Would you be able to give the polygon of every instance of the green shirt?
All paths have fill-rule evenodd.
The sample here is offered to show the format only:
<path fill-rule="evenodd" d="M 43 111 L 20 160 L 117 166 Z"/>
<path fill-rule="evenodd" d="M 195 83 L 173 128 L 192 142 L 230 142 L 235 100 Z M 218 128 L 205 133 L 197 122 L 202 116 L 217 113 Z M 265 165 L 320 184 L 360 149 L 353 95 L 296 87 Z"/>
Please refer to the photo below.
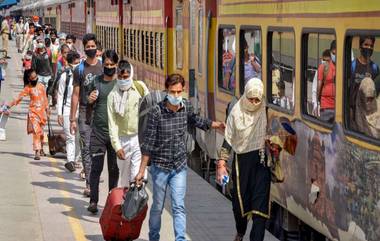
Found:
<path fill-rule="evenodd" d="M 112 90 L 113 89 L 115 84 L 116 84 L 116 80 L 109 81 L 105 81 L 103 75 L 102 75 L 98 77 L 93 82 L 91 87 L 91 91 L 96 89 L 99 91 L 97 100 L 96 101 L 94 105 L 94 111 L 93 118 L 92 127 L 97 129 L 101 131 L 106 135 L 108 135 L 109 131 L 108 130 L 108 122 L 107 103 L 107 99 L 109 94 Z"/>

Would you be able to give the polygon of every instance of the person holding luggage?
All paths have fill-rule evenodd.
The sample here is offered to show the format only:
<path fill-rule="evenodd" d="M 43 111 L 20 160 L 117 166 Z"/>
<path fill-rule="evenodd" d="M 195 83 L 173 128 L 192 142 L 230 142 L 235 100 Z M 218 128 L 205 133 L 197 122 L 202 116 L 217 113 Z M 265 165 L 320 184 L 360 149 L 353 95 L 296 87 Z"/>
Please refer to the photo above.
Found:
<path fill-rule="evenodd" d="M 103 168 L 105 155 L 107 154 L 108 177 L 109 189 L 110 190 L 117 186 L 118 182 L 119 174 L 116 157 L 116 153 L 112 146 L 109 133 L 107 103 L 108 96 L 116 84 L 117 75 L 116 71 L 119 58 L 117 54 L 114 50 L 107 50 L 103 55 L 102 61 L 104 68 L 104 75 L 98 76 L 90 86 L 91 93 L 88 97 L 88 104 L 93 106 L 93 118 L 87 116 L 87 120 L 92 120 L 91 128 L 92 130 L 90 140 L 91 162 L 90 185 L 91 194 L 90 195 L 90 204 L 87 210 L 94 214 L 98 212 L 97 205 L 99 198 L 99 186 L 100 178 Z"/>
<path fill-rule="evenodd" d="M 33 135 L 33 149 L 35 152 L 34 160 L 40 160 L 40 155 L 45 155 L 43 150 L 44 132 L 44 127 L 46 124 L 48 115 L 50 114 L 48 108 L 48 102 L 45 91 L 45 87 L 38 81 L 38 77 L 36 72 L 33 68 L 25 71 L 24 77 L 29 80 L 29 84 L 25 87 L 15 100 L 13 100 L 9 105 L 9 109 L 13 106 L 18 105 L 24 97 L 29 96 L 30 100 L 27 122 L 27 133 Z"/>
<path fill-rule="evenodd" d="M 165 85 L 167 92 L 166 98 L 161 102 L 157 104 L 149 114 L 147 128 L 145 131 L 145 137 L 141 147 L 142 158 L 139 172 L 135 178 L 137 184 L 141 185 L 145 174 L 145 170 L 149 160 L 151 163 L 150 172 L 152 177 L 153 193 L 153 203 L 150 211 L 149 228 L 149 240 L 153 241 L 160 240 L 161 216 L 164 204 L 167 187 L 171 189 L 172 210 L 174 221 L 175 241 L 185 241 L 186 225 L 185 196 L 186 186 L 187 162 L 188 156 L 186 150 L 186 134 L 188 127 L 193 126 L 205 130 L 212 128 L 224 129 L 225 125 L 221 122 L 213 122 L 210 120 L 201 118 L 193 112 L 193 108 L 189 102 L 181 97 L 184 90 L 185 82 L 184 78 L 178 74 L 172 74 L 165 80 Z"/>
<path fill-rule="evenodd" d="M 128 187 L 131 181 L 133 181 L 139 170 L 141 159 L 141 155 L 138 134 L 139 104 L 142 98 L 150 92 L 142 81 L 133 81 L 133 66 L 127 61 L 121 60 L 118 65 L 118 77 L 116 85 L 109 95 L 107 103 L 108 119 L 109 132 L 112 146 L 116 152 L 118 158 L 117 162 L 120 174 L 119 179 L 119 187 Z"/>
<path fill-rule="evenodd" d="M 88 197 L 90 196 L 90 178 L 89 180 L 91 166 L 90 143 L 91 129 L 90 125 L 86 121 L 86 108 L 88 101 L 87 97 L 90 91 L 89 87 L 97 76 L 102 74 L 103 67 L 100 61 L 96 57 L 97 48 L 96 41 L 96 36 L 93 34 L 86 34 L 83 38 L 83 44 L 86 56 L 87 56 L 86 60 L 81 62 L 74 70 L 74 78 L 73 83 L 74 87 L 72 96 L 70 116 L 70 130 L 73 135 L 77 129 L 77 121 L 82 144 L 81 153 L 82 157 L 83 171 L 86 182 L 86 187 L 83 194 Z M 79 116 L 77 120 L 76 115 L 78 108 L 78 102 L 79 104 Z"/>
<path fill-rule="evenodd" d="M 237 233 L 234 241 L 242 241 L 246 231 L 248 220 L 252 217 L 253 223 L 249 241 L 259 241 L 264 239 L 266 218 L 269 218 L 269 200 L 271 176 L 270 171 L 266 164 L 265 149 L 265 142 L 267 122 L 266 109 L 264 96 L 264 87 L 262 82 L 259 78 L 254 78 L 249 80 L 245 86 L 244 94 L 233 108 L 227 120 L 227 126 L 225 132 L 225 138 L 220 153 L 220 160 L 218 161 L 217 178 L 218 183 L 222 183 L 222 177 L 227 174 L 226 167 L 226 163 L 230 156 L 231 149 L 235 154 L 232 169 L 232 179 L 233 183 L 232 198 L 232 203 Z"/>
<path fill-rule="evenodd" d="M 74 51 L 70 51 L 67 55 L 67 61 L 68 65 L 64 72 L 61 75 L 58 85 L 57 107 L 58 115 L 58 124 L 63 127 L 65 134 L 66 138 L 66 142 L 67 162 L 65 165 L 66 169 L 67 169 L 71 172 L 75 171 L 77 166 L 76 164 L 79 159 L 80 152 L 79 139 L 79 135 L 72 135 L 70 132 L 70 119 L 71 97 L 73 89 L 73 72 L 75 68 L 80 62 L 80 55 Z"/>

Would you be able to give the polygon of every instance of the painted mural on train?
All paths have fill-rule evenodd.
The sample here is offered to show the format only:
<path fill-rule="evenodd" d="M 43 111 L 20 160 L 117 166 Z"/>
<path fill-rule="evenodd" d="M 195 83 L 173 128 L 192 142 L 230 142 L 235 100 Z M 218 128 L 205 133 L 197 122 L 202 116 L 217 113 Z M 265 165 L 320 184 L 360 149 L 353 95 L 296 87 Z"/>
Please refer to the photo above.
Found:
<path fill-rule="evenodd" d="M 353 235 L 355 240 L 361 240 L 376 241 L 380 239 L 380 153 L 359 147 L 351 143 L 346 139 L 341 125 L 335 123 L 331 133 L 324 133 L 316 131 L 298 119 L 290 123 L 296 133 L 298 142 L 294 157 L 285 151 L 281 151 L 281 163 L 285 177 L 285 182 L 273 185 L 272 192 L 275 200 L 285 206 L 295 215 L 303 220 L 308 220 L 309 224 L 321 232 L 328 233 L 330 239 L 349 240 Z M 279 134 L 283 133 L 282 122 L 278 117 L 270 116 L 270 134 Z"/>

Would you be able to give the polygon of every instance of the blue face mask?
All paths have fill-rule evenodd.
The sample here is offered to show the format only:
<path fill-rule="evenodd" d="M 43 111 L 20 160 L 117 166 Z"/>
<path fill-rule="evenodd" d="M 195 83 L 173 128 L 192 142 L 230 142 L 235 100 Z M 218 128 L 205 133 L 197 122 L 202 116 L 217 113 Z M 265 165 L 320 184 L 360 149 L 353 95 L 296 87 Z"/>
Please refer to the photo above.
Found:
<path fill-rule="evenodd" d="M 169 94 L 168 93 L 167 98 L 170 104 L 175 105 L 173 106 L 177 106 L 181 104 L 182 100 L 182 96 L 175 97 Z"/>
<path fill-rule="evenodd" d="M 336 62 L 336 55 L 332 54 L 331 53 L 331 58 L 334 63 Z"/>

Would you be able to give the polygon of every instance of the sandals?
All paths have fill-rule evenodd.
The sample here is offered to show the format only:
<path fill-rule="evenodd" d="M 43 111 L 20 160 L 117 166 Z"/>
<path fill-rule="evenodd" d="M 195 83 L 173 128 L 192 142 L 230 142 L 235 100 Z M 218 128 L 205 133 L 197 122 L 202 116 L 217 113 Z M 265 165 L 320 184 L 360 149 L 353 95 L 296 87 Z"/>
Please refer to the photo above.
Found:
<path fill-rule="evenodd" d="M 236 234 L 234 241 L 243 241 L 243 237 L 245 237 L 240 235 L 241 234 Z"/>
<path fill-rule="evenodd" d="M 82 180 L 86 180 L 86 177 L 84 167 L 81 172 L 79 174 L 80 179 Z"/>
<path fill-rule="evenodd" d="M 40 151 L 36 150 L 35 153 L 34 161 L 35 160 L 40 160 L 41 159 L 40 155 Z"/>
<path fill-rule="evenodd" d="M 46 156 L 46 154 L 42 148 L 40 151 L 40 155 L 42 156 Z"/>

